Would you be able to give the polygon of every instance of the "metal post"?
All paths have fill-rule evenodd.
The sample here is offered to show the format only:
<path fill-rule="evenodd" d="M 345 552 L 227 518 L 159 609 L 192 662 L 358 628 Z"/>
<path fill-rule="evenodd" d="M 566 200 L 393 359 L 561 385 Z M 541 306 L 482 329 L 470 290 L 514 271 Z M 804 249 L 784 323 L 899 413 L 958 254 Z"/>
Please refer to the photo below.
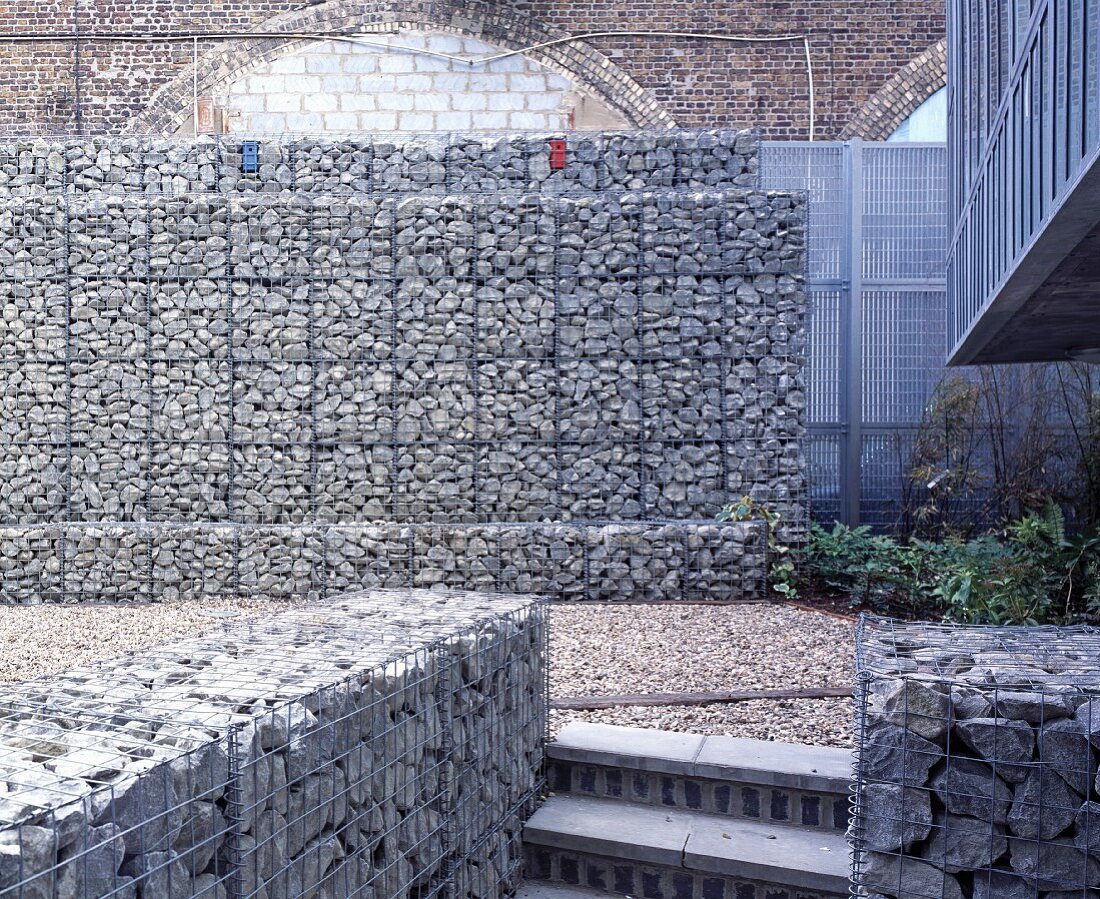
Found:
<path fill-rule="evenodd" d="M 847 424 L 840 479 L 842 521 L 852 527 L 859 525 L 862 440 L 862 247 L 863 148 L 861 140 L 855 139 L 848 143 L 846 172 L 848 207 L 848 226 L 846 330 L 842 355 L 845 366 L 844 419 Z"/>

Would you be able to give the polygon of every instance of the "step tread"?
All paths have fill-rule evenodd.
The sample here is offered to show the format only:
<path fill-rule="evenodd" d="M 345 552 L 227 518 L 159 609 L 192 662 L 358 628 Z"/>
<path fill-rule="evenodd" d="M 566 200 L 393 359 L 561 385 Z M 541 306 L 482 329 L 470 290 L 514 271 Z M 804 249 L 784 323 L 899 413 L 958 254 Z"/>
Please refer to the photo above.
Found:
<path fill-rule="evenodd" d="M 566 885 L 548 882 L 526 881 L 519 887 L 514 899 L 598 899 L 607 899 L 607 894 Z"/>
<path fill-rule="evenodd" d="M 582 722 L 570 722 L 547 748 L 550 759 L 695 777 L 832 793 L 847 793 L 851 781 L 852 755 L 850 750 L 722 736 L 710 736 Z"/>
<path fill-rule="evenodd" d="M 695 871 L 735 876 L 788 886 L 824 889 L 846 894 L 848 886 L 849 854 L 843 834 L 807 831 L 721 816 L 564 794 L 550 797 L 528 822 L 524 834 L 526 843 Z"/>

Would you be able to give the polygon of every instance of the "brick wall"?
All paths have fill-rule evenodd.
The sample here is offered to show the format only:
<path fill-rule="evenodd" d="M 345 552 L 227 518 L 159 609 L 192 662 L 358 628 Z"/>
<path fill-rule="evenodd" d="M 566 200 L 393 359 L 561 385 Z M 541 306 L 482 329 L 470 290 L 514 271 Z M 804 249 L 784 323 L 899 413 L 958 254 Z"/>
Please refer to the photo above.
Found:
<path fill-rule="evenodd" d="M 301 51 L 289 53 L 231 83 L 214 97 L 218 107 L 225 110 L 227 131 L 246 133 L 392 131 L 556 131 L 567 129 L 582 95 L 571 81 L 519 55 L 474 68 L 457 61 L 378 47 L 328 41 L 311 44 Z M 495 47 L 477 39 L 433 32 L 414 32 L 395 37 L 381 36 L 378 41 L 442 53 L 482 56 L 495 52 Z"/>
<path fill-rule="evenodd" d="M 123 131 L 140 124 L 154 131 L 180 126 L 171 114 L 138 118 L 175 79 L 188 80 L 193 51 L 197 50 L 207 71 L 233 77 L 248 58 L 267 64 L 293 48 L 283 40 L 208 41 L 176 43 L 88 41 L 92 31 L 221 31 L 262 27 L 278 30 L 327 17 L 355 30 L 397 22 L 484 37 L 492 46 L 521 46 L 534 38 L 602 29 L 665 29 L 750 34 L 809 33 L 816 80 L 818 138 L 836 138 L 869 99 L 912 60 L 944 36 L 943 0 L 913 0 L 888 4 L 878 0 L 767 0 L 751 3 L 700 4 L 692 0 L 586 0 L 503 0 L 491 4 L 474 0 L 334 0 L 307 8 L 282 0 L 228 3 L 223 0 L 53 0 L 14 0 L 0 8 L 0 34 L 42 34 L 41 42 L 0 44 L 0 86 L 7 100 L 0 111 L 0 127 L 22 130 L 71 130 L 78 116 L 88 131 Z M 801 138 L 807 136 L 807 80 L 802 44 L 738 44 L 689 39 L 608 37 L 531 54 L 559 75 L 570 75 L 638 124 L 693 127 L 759 125 L 767 138 Z M 78 25 L 85 36 L 78 58 L 73 42 L 55 39 Z"/>

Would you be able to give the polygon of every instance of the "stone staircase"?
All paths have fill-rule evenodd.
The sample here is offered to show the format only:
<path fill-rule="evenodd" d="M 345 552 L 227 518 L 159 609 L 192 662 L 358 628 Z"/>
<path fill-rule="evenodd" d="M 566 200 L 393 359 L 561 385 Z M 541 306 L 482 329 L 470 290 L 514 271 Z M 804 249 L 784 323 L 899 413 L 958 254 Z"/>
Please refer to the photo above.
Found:
<path fill-rule="evenodd" d="M 526 880 L 516 899 L 562 899 L 614 895 L 646 899 L 829 899 L 848 895 L 849 854 L 843 833 L 847 825 L 851 753 L 843 750 L 573 722 L 547 750 L 549 796 L 528 823 L 524 831 Z"/>

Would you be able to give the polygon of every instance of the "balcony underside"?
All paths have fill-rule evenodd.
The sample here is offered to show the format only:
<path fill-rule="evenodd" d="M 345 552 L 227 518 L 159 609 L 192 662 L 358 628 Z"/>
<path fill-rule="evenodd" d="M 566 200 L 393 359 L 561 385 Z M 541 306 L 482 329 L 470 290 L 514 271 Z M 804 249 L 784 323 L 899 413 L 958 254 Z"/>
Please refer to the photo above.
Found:
<path fill-rule="evenodd" d="M 1075 350 L 1100 347 L 1100 163 L 1095 162 L 1078 182 L 950 355 L 950 365 L 1053 361 L 1071 359 Z"/>

